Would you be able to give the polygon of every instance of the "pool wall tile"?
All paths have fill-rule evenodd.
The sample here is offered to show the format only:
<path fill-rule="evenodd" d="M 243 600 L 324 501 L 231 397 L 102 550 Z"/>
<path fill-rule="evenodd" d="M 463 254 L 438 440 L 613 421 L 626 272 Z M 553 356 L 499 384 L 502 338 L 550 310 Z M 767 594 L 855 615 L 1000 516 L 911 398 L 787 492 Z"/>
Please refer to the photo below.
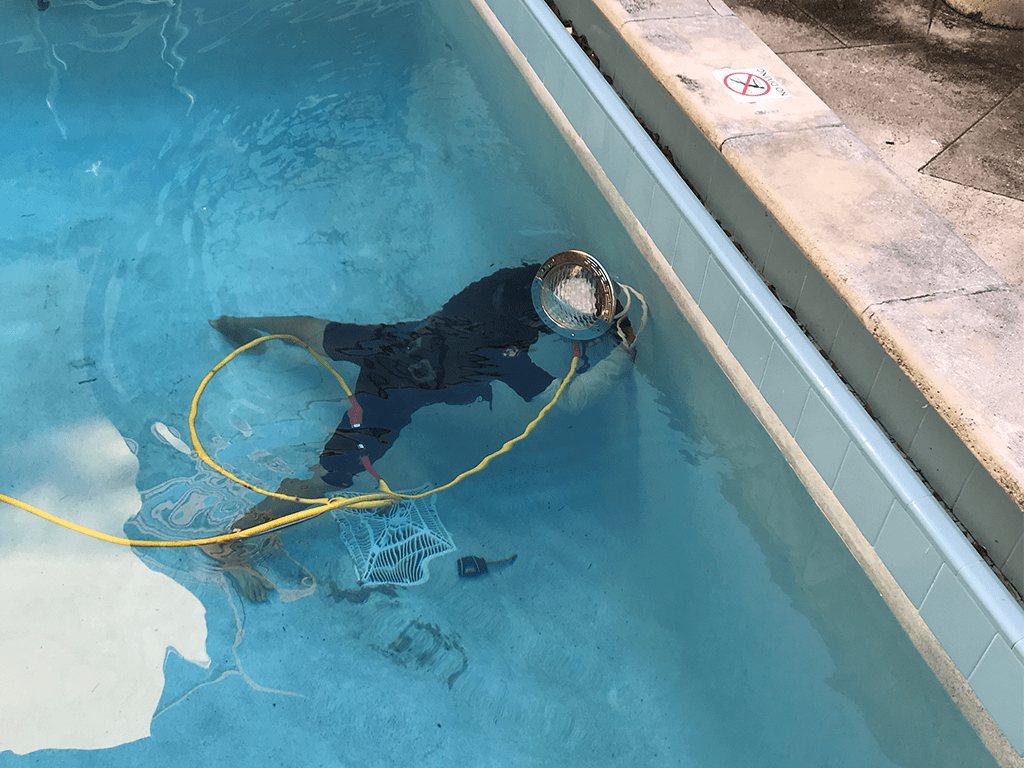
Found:
<path fill-rule="evenodd" d="M 976 464 L 965 484 L 953 510 L 955 516 L 971 530 L 981 530 L 989 534 L 982 542 L 995 564 L 1001 567 L 1007 562 L 1014 547 L 1024 532 L 1024 518 L 1019 509 L 1007 496 L 1003 490 L 980 464 Z"/>
<path fill-rule="evenodd" d="M 733 324 L 739 299 L 739 294 L 735 286 L 727 277 L 718 263 L 712 259 L 708 265 L 698 303 L 702 311 L 723 339 L 729 338 Z"/>
<path fill-rule="evenodd" d="M 874 466 L 867 458 L 859 445 L 853 444 L 846 452 L 833 487 L 833 492 L 870 543 L 874 545 L 885 521 L 895 501 L 894 493 L 878 473 Z"/>
<path fill-rule="evenodd" d="M 1014 584 L 1024 583 L 1024 535 L 1015 545 L 1007 561 L 1002 567 L 1004 573 Z"/>
<path fill-rule="evenodd" d="M 660 183 L 654 185 L 648 224 L 645 228 L 659 250 L 668 258 L 673 254 L 677 240 L 682 217 L 678 208 Z"/>
<path fill-rule="evenodd" d="M 751 307 L 746 298 L 741 296 L 739 300 L 731 332 L 728 338 L 728 346 L 746 373 L 756 386 L 760 386 L 766 367 L 773 340 L 770 332 Z"/>
<path fill-rule="evenodd" d="M 711 260 L 711 254 L 705 244 L 697 238 L 694 232 L 687 223 L 683 222 L 680 227 L 674 256 L 671 262 L 672 268 L 694 299 L 699 301 L 699 296 L 702 289 L 708 265 Z"/>
<path fill-rule="evenodd" d="M 947 565 L 943 564 L 920 608 L 920 614 L 962 674 L 969 678 L 997 633 L 986 615 L 968 593 L 964 585 Z"/>
<path fill-rule="evenodd" d="M 782 303 L 791 308 L 795 308 L 801 292 L 809 267 L 807 259 L 789 237 L 780 231 L 773 239 L 765 264 L 765 275 L 771 275 L 769 279 Z"/>
<path fill-rule="evenodd" d="M 974 600 L 996 628 L 1001 636 L 1011 648 L 1024 642 L 1024 617 L 1019 610 L 1017 602 L 1007 594 L 999 599 L 982 602 Z M 995 574 L 984 562 L 975 561 L 970 563 L 956 574 L 970 595 L 985 594 L 992 591 L 997 587 Z"/>
<path fill-rule="evenodd" d="M 902 503 L 897 502 L 892 508 L 875 542 L 875 550 L 885 565 L 914 606 L 920 608 L 943 563 L 941 556 L 910 515 Z"/>
<path fill-rule="evenodd" d="M 883 420 L 896 442 L 902 445 L 910 445 L 924 418 L 927 401 L 906 375 L 891 358 L 885 356 L 867 398 L 867 403 L 877 417 Z"/>
<path fill-rule="evenodd" d="M 549 92 L 557 102 L 561 96 L 560 82 L 564 80 L 567 70 L 564 59 L 556 46 L 550 44 L 545 35 L 543 45 L 537 45 L 532 56 L 523 51 L 530 64 Z"/>
<path fill-rule="evenodd" d="M 974 456 L 937 412 L 931 407 L 925 409 L 923 420 L 907 450 L 908 454 L 939 494 L 951 504 L 956 503 L 972 470 L 978 463 Z"/>
<path fill-rule="evenodd" d="M 598 152 L 603 146 L 606 131 L 612 130 L 606 113 L 596 99 L 588 92 L 588 97 L 584 98 L 583 115 L 580 126 L 574 126 L 581 137 L 592 152 Z"/>
<path fill-rule="evenodd" d="M 849 435 L 842 425 L 818 394 L 812 389 L 808 395 L 794 436 L 805 454 L 829 487 L 833 487 L 837 479 L 843 461 L 851 442 Z"/>
<path fill-rule="evenodd" d="M 855 399 L 758 276 L 760 271 L 784 305 L 797 310 L 809 332 L 903 447 L 918 457 L 924 474 L 968 516 L 980 514 L 1003 524 L 994 546 L 984 545 L 1004 562 L 1004 571 L 1024 583 L 1024 533 L 976 463 L 966 470 L 963 445 L 949 439 L 950 431 L 867 330 L 863 321 L 833 292 L 790 238 L 733 171 L 720 152 L 688 118 L 640 60 L 610 20 L 590 0 L 563 1 L 561 11 L 589 41 L 631 108 L 654 130 L 688 180 L 683 182 L 553 16 L 539 0 L 495 0 L 496 15 L 518 35 L 532 36 L 533 24 L 514 9 L 527 6 L 548 41 L 524 43 L 523 49 L 621 195 L 788 430 L 954 660 L 1019 752 L 1024 744 L 1020 694 L 1001 685 L 1004 679 L 1019 687 L 1024 668 L 1024 613 L 885 435 Z M 747 262 L 693 195 L 706 199 L 747 255 Z"/>
<path fill-rule="evenodd" d="M 719 208 L 718 220 L 728 236 L 733 236 L 737 230 L 740 221 L 749 216 L 758 214 L 765 209 L 728 163 L 719 163 L 714 166 L 708 190 L 709 200 L 729 200 L 729 205 Z"/>
<path fill-rule="evenodd" d="M 646 167 L 634 158 L 628 168 L 624 187 L 620 188 L 619 192 L 628 206 L 639 221 L 644 225 L 648 220 L 653 197 L 654 181 L 651 174 Z"/>
<path fill-rule="evenodd" d="M 616 188 L 621 189 L 624 184 L 630 163 L 633 162 L 634 155 L 628 143 L 616 126 L 610 125 L 604 136 L 604 142 L 600 150 L 600 161 L 603 169 L 609 180 Z"/>
<path fill-rule="evenodd" d="M 775 235 L 784 236 L 778 224 L 772 215 L 763 207 L 759 210 L 754 209 L 747 215 L 737 220 L 734 231 L 734 236 L 739 243 L 743 245 L 744 255 L 756 270 L 763 273 L 767 257 Z"/>
<path fill-rule="evenodd" d="M 789 432 L 793 435 L 799 422 L 810 387 L 806 379 L 785 348 L 774 342 L 772 346 L 760 388 L 763 396 Z"/>
<path fill-rule="evenodd" d="M 798 317 L 821 348 L 827 353 L 831 348 L 837 335 L 840 324 L 850 313 L 845 304 L 816 270 L 808 269 L 795 308 Z"/>
<path fill-rule="evenodd" d="M 848 312 L 841 321 L 829 352 L 830 357 L 844 374 L 854 391 L 866 400 L 883 362 L 888 356 L 867 329 L 852 312 Z"/>
<path fill-rule="evenodd" d="M 578 132 L 592 110 L 590 102 L 594 99 L 587 87 L 579 78 L 567 77 L 563 85 L 564 91 L 559 104 L 566 118 Z"/>
<path fill-rule="evenodd" d="M 996 636 L 968 680 L 973 690 L 985 702 L 987 708 L 997 722 L 1008 724 L 1002 729 L 1017 753 L 1024 754 L 1024 664 L 1000 636 Z"/>

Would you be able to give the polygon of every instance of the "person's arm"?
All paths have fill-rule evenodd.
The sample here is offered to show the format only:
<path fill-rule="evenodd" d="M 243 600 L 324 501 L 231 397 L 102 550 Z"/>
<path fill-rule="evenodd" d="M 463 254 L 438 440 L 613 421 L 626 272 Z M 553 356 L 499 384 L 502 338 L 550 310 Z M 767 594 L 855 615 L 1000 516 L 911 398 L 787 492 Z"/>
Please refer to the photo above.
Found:
<path fill-rule="evenodd" d="M 606 356 L 572 379 L 557 403 L 557 407 L 570 413 L 577 414 L 605 396 L 631 367 L 636 355 L 636 338 L 627 316 L 623 316 L 610 332 L 608 337 L 617 341 L 616 345 Z M 543 392 L 543 399 L 551 401 L 561 383 L 561 379 L 557 379 Z"/>

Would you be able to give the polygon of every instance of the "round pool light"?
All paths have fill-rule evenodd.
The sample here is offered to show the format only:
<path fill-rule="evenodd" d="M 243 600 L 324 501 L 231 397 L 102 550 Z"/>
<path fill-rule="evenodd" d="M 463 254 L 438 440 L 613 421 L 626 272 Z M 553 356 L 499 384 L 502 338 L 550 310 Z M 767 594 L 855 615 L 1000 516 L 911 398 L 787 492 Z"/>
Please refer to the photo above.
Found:
<path fill-rule="evenodd" d="M 540 267 L 532 285 L 532 299 L 538 315 L 553 331 L 567 338 L 585 340 L 596 338 L 608 330 L 614 318 L 615 306 L 615 287 L 604 268 L 593 256 L 579 250 L 567 250 L 552 256 Z"/>

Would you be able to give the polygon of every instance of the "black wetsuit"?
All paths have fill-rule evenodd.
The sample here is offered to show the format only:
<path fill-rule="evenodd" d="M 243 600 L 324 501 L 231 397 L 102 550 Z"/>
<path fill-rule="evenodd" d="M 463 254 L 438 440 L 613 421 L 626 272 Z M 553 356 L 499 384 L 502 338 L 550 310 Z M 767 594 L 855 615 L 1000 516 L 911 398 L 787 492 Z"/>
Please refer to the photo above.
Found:
<path fill-rule="evenodd" d="M 531 283 L 540 265 L 502 269 L 464 288 L 439 310 L 422 321 L 393 324 L 363 325 L 331 322 L 324 331 L 323 347 L 331 358 L 359 364 L 360 372 L 354 391 L 363 412 L 361 427 L 352 427 L 347 416 L 326 445 L 320 459 L 328 483 L 340 488 L 350 486 L 352 476 L 363 470 L 362 455 L 375 462 L 386 452 L 420 407 L 439 403 L 468 404 L 481 398 L 491 400 L 490 381 L 500 379 L 527 401 L 544 391 L 554 378 L 532 362 L 527 351 L 547 329 L 537 316 L 531 300 Z"/>

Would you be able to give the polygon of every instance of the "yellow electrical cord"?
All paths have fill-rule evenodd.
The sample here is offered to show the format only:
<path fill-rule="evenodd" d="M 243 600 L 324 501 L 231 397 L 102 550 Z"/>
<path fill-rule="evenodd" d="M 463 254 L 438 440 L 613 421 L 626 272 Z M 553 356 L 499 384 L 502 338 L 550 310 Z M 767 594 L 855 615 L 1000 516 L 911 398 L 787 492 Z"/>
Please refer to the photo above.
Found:
<path fill-rule="evenodd" d="M 418 499 L 452 487 L 467 477 L 486 468 L 494 458 L 509 451 L 514 445 L 527 437 L 559 399 L 575 373 L 578 365 L 578 355 L 573 355 L 569 371 L 560 384 L 552 400 L 546 404 L 520 435 L 504 443 L 501 448 L 484 458 L 475 467 L 460 474 L 445 485 L 417 494 L 403 494 L 392 491 L 380 478 L 381 492 L 350 497 L 318 498 L 312 499 L 282 494 L 264 489 L 241 479 L 219 465 L 207 452 L 199 439 L 195 425 L 200 397 L 217 372 L 239 355 L 264 342 L 276 339 L 284 340 L 303 347 L 334 375 L 350 400 L 354 397 L 346 382 L 327 360 L 295 336 L 284 334 L 274 334 L 258 338 L 234 350 L 212 369 L 201 382 L 192 400 L 188 422 L 193 447 L 202 461 L 217 472 L 238 484 L 266 496 L 295 502 L 316 504 L 312 507 L 244 530 L 200 539 L 160 541 L 131 539 L 110 535 L 82 526 L 0 493 L 0 501 L 31 513 L 65 528 L 102 541 L 126 546 L 171 548 L 208 545 L 246 538 L 274 530 L 316 516 L 333 509 L 346 508 L 364 509 L 387 506 L 400 499 Z"/>

